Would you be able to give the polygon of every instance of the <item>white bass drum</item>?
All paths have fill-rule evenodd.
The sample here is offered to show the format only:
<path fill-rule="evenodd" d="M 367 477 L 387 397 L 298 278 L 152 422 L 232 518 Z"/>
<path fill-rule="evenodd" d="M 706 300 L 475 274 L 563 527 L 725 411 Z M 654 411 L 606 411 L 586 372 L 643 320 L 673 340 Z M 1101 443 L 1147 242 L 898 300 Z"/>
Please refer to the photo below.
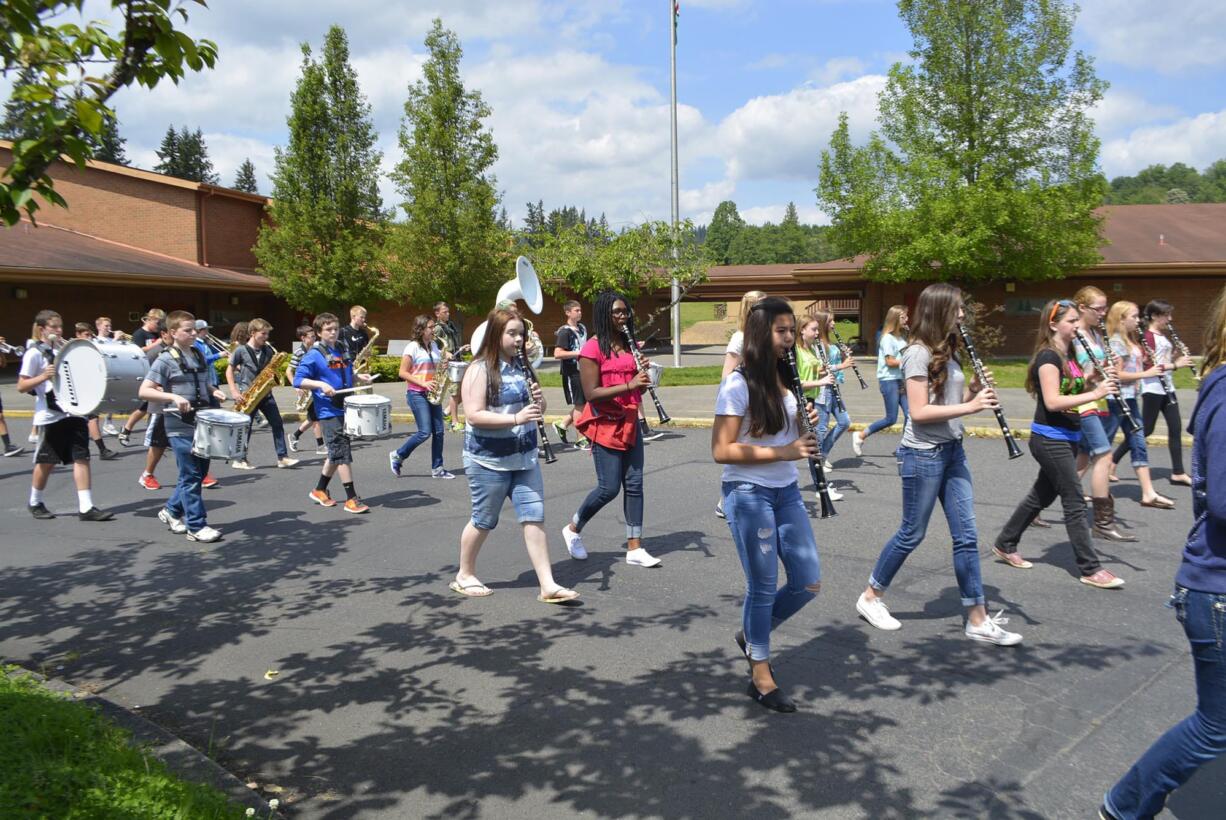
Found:
<path fill-rule="evenodd" d="M 73 339 L 57 352 L 54 363 L 55 371 L 53 386 L 57 402 L 63 411 L 74 416 L 82 416 L 129 413 L 140 407 L 139 388 L 150 368 L 148 360 L 141 348 L 132 343 L 104 340 Z"/>

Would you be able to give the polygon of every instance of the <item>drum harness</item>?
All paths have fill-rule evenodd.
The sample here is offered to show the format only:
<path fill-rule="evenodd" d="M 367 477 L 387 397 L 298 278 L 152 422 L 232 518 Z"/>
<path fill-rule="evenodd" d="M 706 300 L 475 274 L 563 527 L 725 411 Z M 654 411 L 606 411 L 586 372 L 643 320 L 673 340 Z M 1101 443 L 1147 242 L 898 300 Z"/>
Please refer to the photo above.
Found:
<path fill-rule="evenodd" d="M 44 399 L 49 410 L 56 412 L 63 412 L 58 402 L 52 382 L 47 382 L 47 388 L 44 394 Z M 40 341 L 36 344 L 36 348 L 43 357 L 45 362 L 53 363 L 56 357 L 56 352 L 54 348 L 45 342 Z M 76 404 L 76 393 L 70 370 L 64 367 L 63 379 L 71 401 Z"/>
<path fill-rule="evenodd" d="M 192 367 L 187 366 L 186 360 L 177 346 L 172 346 L 166 351 L 176 361 L 183 373 L 191 377 L 195 394 L 195 399 L 191 401 L 192 409 L 179 415 L 185 424 L 194 425 L 195 421 L 195 414 L 198 409 L 212 406 L 213 402 L 208 393 L 208 379 L 206 374 L 204 380 L 205 388 L 202 393 L 200 374 L 207 372 L 207 364 L 202 355 L 194 346 L 191 350 L 196 366 Z"/>

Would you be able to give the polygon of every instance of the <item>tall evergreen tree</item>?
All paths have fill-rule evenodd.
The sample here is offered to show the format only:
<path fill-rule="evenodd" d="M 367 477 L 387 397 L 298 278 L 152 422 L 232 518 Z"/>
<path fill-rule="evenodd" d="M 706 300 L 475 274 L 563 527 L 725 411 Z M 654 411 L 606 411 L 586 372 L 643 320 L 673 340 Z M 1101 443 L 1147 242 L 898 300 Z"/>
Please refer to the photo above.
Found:
<path fill-rule="evenodd" d="M 382 257 L 386 220 L 378 193 L 380 152 L 375 149 L 375 133 L 368 104 L 349 61 L 347 38 L 342 28 L 334 25 L 326 35 L 322 63 L 313 59 L 310 47 L 303 43 L 301 75 L 291 98 L 291 112 L 288 118 L 289 141 L 285 149 L 276 148 L 270 222 L 263 226 L 255 249 L 260 271 L 268 277 L 274 291 L 298 309 L 311 311 L 336 310 L 341 305 L 379 301 L 388 297 Z"/>
<path fill-rule="evenodd" d="M 799 221 L 798 212 L 794 203 L 789 202 L 783 219 L 777 230 L 775 261 L 782 263 L 799 263 L 817 261 L 813 259 L 807 258 L 810 250 L 807 236 Z"/>
<path fill-rule="evenodd" d="M 16 141 L 27 133 L 32 124 L 30 120 L 37 107 L 34 103 L 16 94 L 12 94 L 5 104 L 3 118 L 0 122 L 0 138 Z M 13 83 L 14 90 L 35 84 L 39 76 L 36 69 L 26 65 L 19 72 Z"/>
<path fill-rule="evenodd" d="M 0 122 L 0 138 L 16 141 L 37 133 L 41 127 L 37 119 L 40 105 L 15 92 L 5 104 L 3 118 Z M 90 149 L 92 158 L 102 161 L 127 165 L 128 160 L 124 152 L 125 140 L 119 135 L 118 124 L 114 116 L 109 111 L 100 118 L 98 133 L 86 131 L 81 136 L 82 142 Z M 25 66 L 18 74 L 13 85 L 14 91 L 37 84 L 40 75 L 34 67 Z M 63 114 L 62 106 L 55 109 Z"/>
<path fill-rule="evenodd" d="M 718 265 L 731 264 L 730 248 L 739 233 L 745 228 L 745 224 L 738 211 L 735 202 L 729 200 L 721 202 L 717 207 L 707 229 L 705 243 L 709 257 Z"/>
<path fill-rule="evenodd" d="M 159 146 L 155 151 L 160 161 L 152 168 L 156 172 L 172 176 L 180 176 L 182 165 L 180 155 L 179 135 L 172 123 L 164 135 Z"/>
<path fill-rule="evenodd" d="M 121 165 L 129 165 L 130 162 L 125 151 L 126 139 L 120 136 L 117 119 L 110 117 L 104 117 L 101 132 L 92 143 L 94 159 Z"/>
<path fill-rule="evenodd" d="M 254 194 L 258 194 L 258 184 L 255 172 L 255 167 L 249 158 L 245 158 L 238 170 L 232 187 L 238 190 Z"/>
<path fill-rule="evenodd" d="M 466 89 L 460 75 L 461 46 L 457 37 L 436 19 L 425 41 L 429 53 L 421 79 L 409 86 L 399 138 L 403 156 L 391 175 L 404 199 L 405 222 L 394 226 L 392 245 L 395 257 L 388 267 L 398 292 L 424 304 L 443 299 L 465 311 L 485 311 L 500 283 L 510 276 L 511 237 L 497 225 L 498 194 L 492 168 L 499 152 L 485 123 L 491 112 L 478 91 Z"/>
<path fill-rule="evenodd" d="M 172 123 L 164 136 L 161 144 L 156 151 L 160 161 L 153 169 L 157 172 L 184 179 L 211 184 L 219 184 L 219 178 L 208 155 L 207 148 L 201 129 L 197 128 L 193 133 L 184 125 L 177 133 Z"/>

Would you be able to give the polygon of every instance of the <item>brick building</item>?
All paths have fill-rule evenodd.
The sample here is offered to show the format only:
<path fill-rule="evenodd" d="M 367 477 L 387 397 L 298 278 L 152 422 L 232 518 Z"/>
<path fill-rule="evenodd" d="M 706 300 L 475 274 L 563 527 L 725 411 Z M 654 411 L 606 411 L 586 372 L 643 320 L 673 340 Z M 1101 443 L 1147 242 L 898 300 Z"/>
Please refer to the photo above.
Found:
<path fill-rule="evenodd" d="M 1027 355 L 1031 352 L 1040 306 L 1052 297 L 1071 297 L 1082 285 L 1095 285 L 1106 293 L 1110 301 L 1129 300 L 1141 305 L 1161 297 L 1175 306 L 1175 324 L 1182 339 L 1198 353 L 1209 305 L 1226 282 L 1226 204 L 1104 206 L 1101 210 L 1105 243 L 1100 249 L 1103 260 L 1096 266 L 1059 281 L 990 283 L 973 288 L 974 297 L 988 306 L 1002 305 L 1006 310 L 991 317 L 1006 333 L 1002 355 Z M 709 281 L 691 291 L 693 299 L 735 301 L 747 290 L 756 289 L 805 303 L 818 299 L 829 300 L 838 315 L 858 319 L 869 349 L 889 307 L 894 304 L 913 305 L 925 282 L 886 284 L 866 281 L 861 274 L 862 258 L 801 265 L 718 266 L 709 270 Z"/>

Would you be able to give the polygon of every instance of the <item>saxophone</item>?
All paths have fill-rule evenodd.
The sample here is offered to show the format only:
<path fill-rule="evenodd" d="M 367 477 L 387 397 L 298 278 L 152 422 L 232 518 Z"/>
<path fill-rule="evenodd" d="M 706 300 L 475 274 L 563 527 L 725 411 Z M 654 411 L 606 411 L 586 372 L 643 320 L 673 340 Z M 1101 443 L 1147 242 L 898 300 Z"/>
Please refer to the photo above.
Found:
<path fill-rule="evenodd" d="M 367 325 L 371 334 L 368 342 L 355 357 L 352 363 L 352 369 L 355 377 L 360 374 L 369 374 L 371 364 L 371 360 L 375 350 L 375 344 L 380 335 L 379 328 Z M 354 392 L 370 392 L 373 388 L 365 387 Z"/>
<path fill-rule="evenodd" d="M 251 415 L 262 401 L 268 396 L 277 381 L 279 371 L 283 371 L 290 356 L 289 352 L 283 351 L 274 354 L 268 363 L 261 370 L 250 386 L 244 391 L 235 404 L 235 412 Z"/>
<path fill-rule="evenodd" d="M 440 335 L 435 341 L 441 350 L 440 358 L 436 367 L 434 379 L 431 387 L 426 396 L 428 402 L 434 405 L 439 405 L 446 401 L 458 385 L 450 379 L 450 362 L 454 355 L 446 338 Z"/>

